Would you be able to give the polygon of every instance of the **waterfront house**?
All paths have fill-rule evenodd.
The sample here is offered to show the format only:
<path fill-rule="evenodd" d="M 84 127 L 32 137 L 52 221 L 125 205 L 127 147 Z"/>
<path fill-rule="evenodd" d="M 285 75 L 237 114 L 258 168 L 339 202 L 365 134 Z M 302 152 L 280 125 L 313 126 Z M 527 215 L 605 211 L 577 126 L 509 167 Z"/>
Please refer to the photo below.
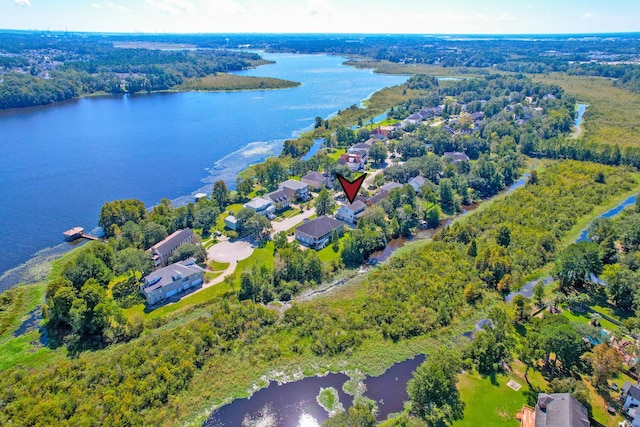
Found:
<path fill-rule="evenodd" d="M 196 264 L 194 259 L 191 258 L 186 260 L 169 265 L 158 270 L 144 277 L 141 289 L 148 305 L 153 305 L 164 301 L 184 291 L 195 287 L 202 284 L 203 278 L 204 270 Z"/>
<path fill-rule="evenodd" d="M 589 427 L 590 425 L 587 409 L 569 393 L 555 393 L 551 394 L 539 393 L 535 409 L 525 405 L 516 415 L 521 427 Z"/>
<path fill-rule="evenodd" d="M 237 229 L 237 225 L 238 221 L 237 220 L 233 215 L 228 215 L 230 216 L 225 217 L 224 222 L 225 222 L 225 226 L 230 229 L 236 231 Z"/>
<path fill-rule="evenodd" d="M 316 191 L 320 190 L 324 187 L 331 188 L 333 184 L 332 178 L 330 174 L 325 174 L 315 171 L 311 171 L 304 175 L 301 179 L 302 182 L 308 185 Z"/>
<path fill-rule="evenodd" d="M 625 382 L 621 389 L 620 399 L 623 403 L 623 410 L 628 416 L 634 420 L 633 426 L 640 425 L 640 412 L 638 409 L 640 406 L 640 388 L 636 385 L 629 382 Z"/>
<path fill-rule="evenodd" d="M 308 201 L 310 197 L 308 184 L 297 180 L 290 179 L 281 183 L 279 186 L 279 189 L 284 191 L 288 195 L 290 200 L 303 202 Z"/>
<path fill-rule="evenodd" d="M 166 238 L 152 246 L 150 249 L 155 268 L 167 265 L 169 258 L 179 246 L 185 243 L 193 243 L 194 239 L 194 234 L 192 230 L 186 227 L 185 229 L 177 230 Z"/>
<path fill-rule="evenodd" d="M 465 153 L 461 152 L 445 152 L 443 155 L 450 161 L 454 164 L 455 164 L 462 161 L 470 161 L 470 159 Z"/>
<path fill-rule="evenodd" d="M 364 215 L 364 212 L 367 206 L 366 203 L 360 200 L 356 200 L 350 204 L 345 204 L 340 207 L 336 215 L 336 219 L 343 221 L 350 225 L 355 226 L 360 218 Z"/>
<path fill-rule="evenodd" d="M 290 206 L 290 199 L 288 194 L 283 190 L 276 190 L 276 191 L 269 193 L 265 196 L 265 199 L 270 200 L 273 204 L 276 211 L 280 211 L 288 209 Z"/>
<path fill-rule="evenodd" d="M 250 201 L 244 204 L 243 207 L 252 210 L 256 213 L 271 219 L 274 217 L 275 208 L 270 200 L 260 197 L 255 197 Z"/>
<path fill-rule="evenodd" d="M 340 234 L 342 234 L 344 227 L 344 223 L 336 219 L 325 216 L 321 216 L 296 227 L 295 232 L 296 240 L 303 245 L 315 249 L 320 249 L 327 245 L 331 240 L 334 231 L 336 231 Z"/>

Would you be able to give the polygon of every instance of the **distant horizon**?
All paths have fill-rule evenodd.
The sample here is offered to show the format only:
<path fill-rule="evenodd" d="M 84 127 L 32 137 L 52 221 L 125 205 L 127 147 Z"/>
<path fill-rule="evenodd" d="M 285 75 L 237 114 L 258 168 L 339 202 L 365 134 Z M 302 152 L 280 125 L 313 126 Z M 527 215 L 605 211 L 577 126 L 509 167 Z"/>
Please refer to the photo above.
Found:
<path fill-rule="evenodd" d="M 609 36 L 632 35 L 640 35 L 640 30 L 612 32 L 613 31 L 591 32 L 544 33 L 390 33 L 360 33 L 338 32 L 223 32 L 148 32 L 140 31 L 136 32 L 120 31 L 73 30 L 69 29 L 46 29 L 0 28 L 0 33 L 16 32 L 29 33 L 62 33 L 121 35 L 187 35 L 191 36 L 198 35 L 276 35 L 289 36 L 293 35 L 304 36 L 326 35 L 355 36 L 418 36 L 439 38 L 446 37 L 471 37 L 475 38 L 486 37 L 497 37 L 501 38 L 514 37 L 537 36 Z"/>
<path fill-rule="evenodd" d="M 608 3 L 592 0 L 543 0 L 516 2 L 505 0 L 450 0 L 446 3 L 430 0 L 398 0 L 392 4 L 387 0 L 128 0 L 93 0 L 86 2 L 70 0 L 0 0 L 0 27 L 9 30 L 72 32 L 171 34 L 303 34 L 408 34 L 520 35 L 539 35 L 632 33 L 640 31 L 640 3 L 635 0 L 616 0 Z"/>

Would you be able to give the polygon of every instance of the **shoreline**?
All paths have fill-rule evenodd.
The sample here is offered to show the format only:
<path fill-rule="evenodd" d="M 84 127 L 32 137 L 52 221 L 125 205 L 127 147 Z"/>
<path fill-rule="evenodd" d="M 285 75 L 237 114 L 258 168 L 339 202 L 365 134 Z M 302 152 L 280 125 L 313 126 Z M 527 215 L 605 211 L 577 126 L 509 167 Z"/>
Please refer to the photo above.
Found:
<path fill-rule="evenodd" d="M 36 284 L 42 280 L 46 280 L 48 273 L 43 277 L 38 275 L 39 279 L 34 279 L 32 271 L 44 268 L 50 270 L 50 264 L 81 245 L 71 246 L 66 242 L 61 241 L 59 245 L 43 247 L 19 264 L 4 271 L 0 272 L 0 293 L 19 285 L 27 285 Z M 201 186 L 194 190 L 189 194 L 185 194 L 171 200 L 176 206 L 180 206 L 192 200 L 194 194 L 205 191 L 209 187 L 213 186 L 212 172 L 220 162 L 235 154 L 240 153 L 248 147 L 258 143 L 265 148 L 265 156 L 248 164 L 234 174 L 234 178 L 240 177 L 251 171 L 254 166 L 262 163 L 270 157 L 278 157 L 281 153 L 281 146 L 285 140 L 297 140 L 303 138 L 318 138 L 323 136 L 314 136 L 316 130 L 311 123 L 310 125 L 293 132 L 291 137 L 262 142 L 258 141 L 250 143 L 214 162 L 207 175 L 200 179 Z M 103 92 L 97 92 L 50 104 L 28 107 L 0 110 L 0 114 L 12 114 L 59 106 L 76 102 L 83 98 L 112 97 L 130 95 L 151 95 L 159 93 L 220 92 L 239 92 L 269 90 L 291 89 L 289 88 L 275 88 L 273 89 L 257 89 L 226 91 L 200 91 L 184 90 L 176 91 L 168 90 L 156 91 L 133 94 L 111 94 Z M 356 105 L 372 99 L 374 95 L 398 86 L 391 86 L 382 88 L 372 92 L 365 98 L 357 101 Z M 341 109 L 328 114 L 324 120 L 330 121 L 340 117 L 347 109 Z M 273 153 L 271 145 L 280 146 L 280 153 Z M 379 114 L 372 114 L 370 109 L 365 107 L 360 109 L 369 113 L 372 118 Z M 227 183 L 230 190 L 235 188 L 235 181 Z M 333 131 L 323 129 L 323 133 Z M 15 282 L 10 278 L 16 275 Z M 7 284 L 2 283 L 6 281 L 11 281 Z M 343 63 L 344 66 L 352 66 Z M 296 88 L 304 84 L 300 83 Z M 55 254 L 46 254 L 51 252 Z"/>

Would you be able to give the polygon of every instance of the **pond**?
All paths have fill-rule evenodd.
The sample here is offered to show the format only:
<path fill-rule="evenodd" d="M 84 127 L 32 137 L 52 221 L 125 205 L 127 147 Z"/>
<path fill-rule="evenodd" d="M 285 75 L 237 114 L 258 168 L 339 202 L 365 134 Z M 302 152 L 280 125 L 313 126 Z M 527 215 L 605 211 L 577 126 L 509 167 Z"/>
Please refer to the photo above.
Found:
<path fill-rule="evenodd" d="M 318 426 L 330 416 L 316 401 L 321 388 L 332 387 L 338 391 L 340 402 L 345 409 L 352 405 L 354 399 L 341 389 L 349 377 L 341 373 L 318 377 L 310 377 L 294 382 L 282 384 L 271 382 L 268 387 L 257 392 L 247 399 L 239 399 L 215 411 L 202 425 L 208 427 L 241 426 L 262 426 L 305 427 Z M 419 355 L 411 359 L 395 364 L 382 375 L 375 377 L 368 376 L 363 380 L 366 387 L 365 396 L 375 401 L 378 406 L 377 420 L 384 420 L 390 414 L 402 411 L 407 398 L 406 385 L 415 370 L 425 359 L 425 355 Z"/>

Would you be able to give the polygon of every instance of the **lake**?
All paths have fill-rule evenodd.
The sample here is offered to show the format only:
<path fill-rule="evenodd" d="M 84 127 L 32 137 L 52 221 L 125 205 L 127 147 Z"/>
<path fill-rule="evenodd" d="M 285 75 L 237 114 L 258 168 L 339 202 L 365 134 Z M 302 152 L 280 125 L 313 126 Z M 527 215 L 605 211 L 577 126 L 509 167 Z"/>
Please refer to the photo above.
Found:
<path fill-rule="evenodd" d="M 223 179 L 233 188 L 237 172 L 279 151 L 283 141 L 312 128 L 316 116 L 327 117 L 363 100 L 379 89 L 403 83 L 408 76 L 390 76 L 341 65 L 345 58 L 323 55 L 264 54 L 264 58 L 277 63 L 237 73 L 244 75 L 274 77 L 301 82 L 302 86 L 284 90 L 214 93 L 164 93 L 84 98 L 52 106 L 24 110 L 0 112 L 0 154 L 3 166 L 0 171 L 0 245 L 4 255 L 0 259 L 0 274 L 24 262 L 43 248 L 54 247 L 54 253 L 66 250 L 69 246 L 62 243 L 62 232 L 74 226 L 95 231 L 100 209 L 105 201 L 135 197 L 151 207 L 165 197 L 180 203 L 188 202 L 197 191 L 210 192 L 214 180 Z M 9 274 L 0 279 L 0 290 L 15 284 L 19 275 Z"/>

